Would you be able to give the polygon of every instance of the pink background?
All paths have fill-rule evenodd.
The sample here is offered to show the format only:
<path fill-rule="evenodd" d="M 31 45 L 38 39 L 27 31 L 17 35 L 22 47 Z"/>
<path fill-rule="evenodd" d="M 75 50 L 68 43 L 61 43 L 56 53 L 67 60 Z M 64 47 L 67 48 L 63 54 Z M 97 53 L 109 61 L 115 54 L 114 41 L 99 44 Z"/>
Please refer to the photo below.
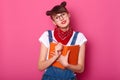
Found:
<path fill-rule="evenodd" d="M 38 39 L 43 32 L 48 29 L 53 29 L 54 27 L 52 23 L 51 22 L 50 18 L 45 15 L 46 10 L 50 10 L 53 5 L 58 4 L 64 0 L 0 0 L 0 80 L 40 80 L 42 73 L 43 72 L 38 71 L 37 67 L 39 55 L 39 51 L 40 45 L 38 41 Z M 120 1 L 118 0 L 65 0 L 68 2 L 67 7 L 71 13 L 71 24 L 74 29 L 82 32 L 86 36 L 88 40 L 86 52 L 85 72 L 76 76 L 81 80 L 120 80 L 120 30 Z"/>

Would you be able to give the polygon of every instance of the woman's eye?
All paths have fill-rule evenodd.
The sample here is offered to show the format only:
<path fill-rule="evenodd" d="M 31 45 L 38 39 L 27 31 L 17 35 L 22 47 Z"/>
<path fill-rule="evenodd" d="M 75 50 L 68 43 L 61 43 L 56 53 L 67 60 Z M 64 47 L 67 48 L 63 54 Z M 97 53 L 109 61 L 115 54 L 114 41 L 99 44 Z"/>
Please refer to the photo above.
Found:
<path fill-rule="evenodd" d="M 55 19 L 58 19 L 58 17 L 55 17 Z"/>
<path fill-rule="evenodd" d="M 65 13 L 61 14 L 64 15 L 65 15 Z"/>

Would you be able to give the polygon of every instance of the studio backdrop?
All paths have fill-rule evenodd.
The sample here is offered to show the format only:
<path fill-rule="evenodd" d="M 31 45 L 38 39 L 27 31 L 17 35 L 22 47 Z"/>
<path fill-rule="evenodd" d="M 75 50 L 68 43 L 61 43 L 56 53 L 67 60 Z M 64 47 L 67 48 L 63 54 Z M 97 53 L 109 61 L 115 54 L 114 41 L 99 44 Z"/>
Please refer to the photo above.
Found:
<path fill-rule="evenodd" d="M 52 8 L 55 4 L 59 4 L 64 0 L 0 0 L 0 80 L 41 80 L 41 79 L 43 72 L 38 71 L 38 62 L 40 51 L 40 44 L 38 40 L 41 35 L 45 30 L 52 29 L 55 27 L 52 23 L 51 19 L 47 16 L 45 14 L 46 11 Z M 67 3 L 67 7 L 71 15 L 71 27 L 78 31 L 82 32 L 86 37 L 88 40 L 86 47 L 85 66 L 85 71 L 82 73 L 77 75 L 78 79 L 79 80 L 120 80 L 120 26 L 120 1 L 118 0 L 65 0 Z"/>

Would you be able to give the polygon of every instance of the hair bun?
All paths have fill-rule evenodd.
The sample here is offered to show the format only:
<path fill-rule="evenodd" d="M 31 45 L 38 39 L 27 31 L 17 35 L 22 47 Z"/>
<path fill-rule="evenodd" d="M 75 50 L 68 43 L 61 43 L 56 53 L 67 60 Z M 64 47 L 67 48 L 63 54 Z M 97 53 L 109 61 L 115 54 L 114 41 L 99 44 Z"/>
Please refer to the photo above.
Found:
<path fill-rule="evenodd" d="M 66 7 L 65 9 L 66 3 L 65 1 L 61 2 L 61 3 L 62 4 L 54 6 L 51 10 L 46 11 L 46 15 L 48 16 L 52 16 L 51 15 L 63 12 L 67 12 L 67 11 Z"/>
<path fill-rule="evenodd" d="M 66 6 L 66 2 L 64 0 L 60 5 L 64 7 Z"/>
<path fill-rule="evenodd" d="M 51 11 L 47 11 L 46 14 L 48 16 L 52 14 L 52 12 Z"/>

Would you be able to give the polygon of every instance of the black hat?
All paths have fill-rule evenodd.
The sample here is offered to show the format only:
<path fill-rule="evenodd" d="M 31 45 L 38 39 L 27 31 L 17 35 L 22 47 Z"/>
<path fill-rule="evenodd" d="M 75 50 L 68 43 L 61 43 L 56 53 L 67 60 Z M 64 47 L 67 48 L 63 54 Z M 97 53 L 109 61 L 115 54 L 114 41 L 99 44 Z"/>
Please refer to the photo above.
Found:
<path fill-rule="evenodd" d="M 46 11 L 46 15 L 48 16 L 52 16 L 51 15 L 63 12 L 68 12 L 66 8 L 65 9 L 66 3 L 65 1 L 63 2 L 59 5 L 54 6 L 50 11 Z"/>

